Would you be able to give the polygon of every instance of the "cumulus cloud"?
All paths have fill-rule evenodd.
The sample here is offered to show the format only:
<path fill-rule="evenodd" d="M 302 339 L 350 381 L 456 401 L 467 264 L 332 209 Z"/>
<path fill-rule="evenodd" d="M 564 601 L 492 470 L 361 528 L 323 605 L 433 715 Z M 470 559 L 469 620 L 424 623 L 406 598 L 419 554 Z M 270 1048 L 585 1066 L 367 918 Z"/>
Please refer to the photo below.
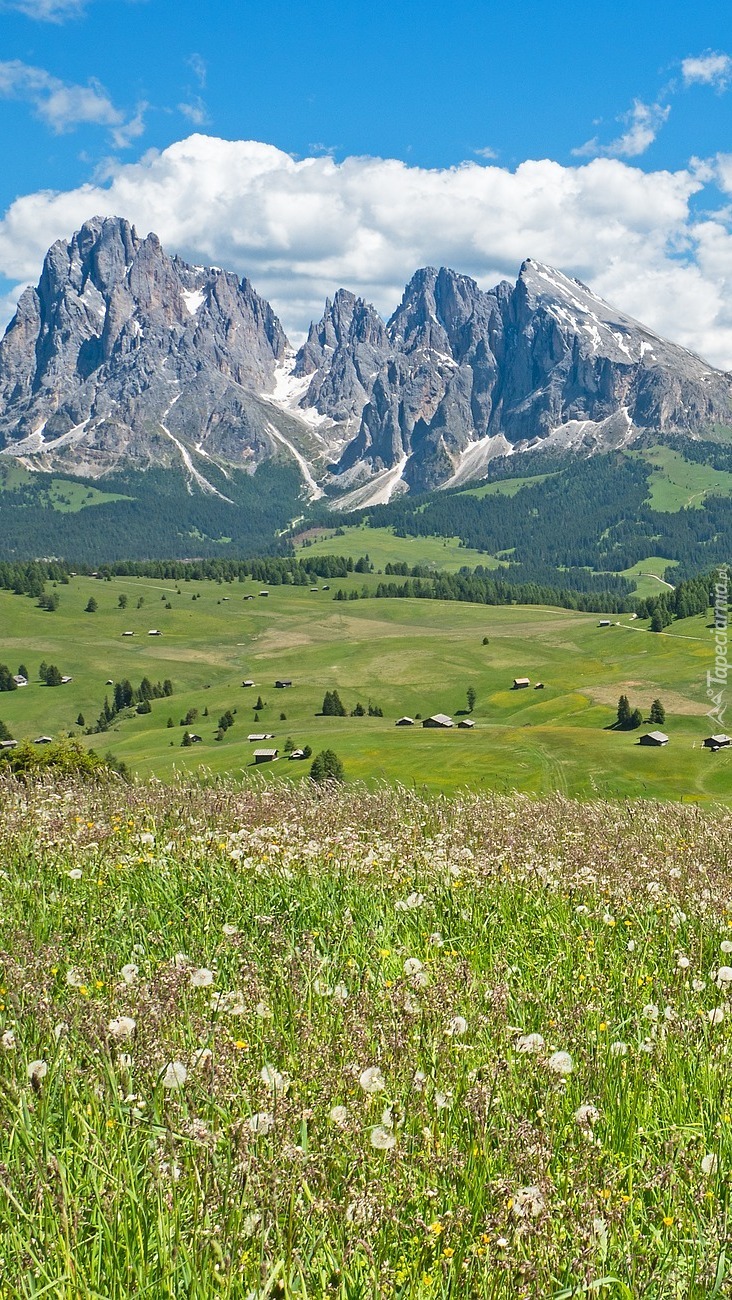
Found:
<path fill-rule="evenodd" d="M 419 265 L 448 265 L 475 278 L 485 288 L 514 275 L 527 255 L 576 275 L 613 303 L 715 363 L 732 365 L 732 242 L 723 215 L 697 222 L 690 201 L 707 183 L 704 169 L 646 172 L 619 159 L 602 157 L 570 167 L 548 160 L 525 161 L 514 170 L 473 161 L 448 169 L 423 169 L 392 158 L 310 156 L 297 160 L 271 145 L 253 141 L 227 141 L 197 134 L 132 163 L 114 162 L 105 179 L 65 192 L 40 191 L 15 200 L 0 222 L 0 272 L 15 282 L 36 281 L 46 248 L 96 213 L 126 215 L 143 235 L 154 229 L 166 247 L 197 263 L 217 264 L 247 275 L 274 306 L 294 341 L 322 309 L 323 299 L 342 284 L 370 299 L 385 316 L 397 306 L 406 280 Z M 732 156 L 726 174 L 732 187 Z"/>
<path fill-rule="evenodd" d="M 691 56 L 684 59 L 681 64 L 684 86 L 695 84 L 710 85 L 720 90 L 726 89 L 732 78 L 732 58 L 724 52 L 717 52 L 709 51 L 699 56 Z"/>
<path fill-rule="evenodd" d="M 643 154 L 655 140 L 660 129 L 669 117 L 670 106 L 658 103 L 647 104 L 637 98 L 629 111 L 621 116 L 618 120 L 624 123 L 626 128 L 617 138 L 606 145 L 599 144 L 597 136 L 572 151 L 575 156 L 584 157 L 594 157 L 601 156 L 625 158 L 637 157 Z"/>
<path fill-rule="evenodd" d="M 117 147 L 125 147 L 144 130 L 143 115 L 145 106 L 141 106 L 133 120 L 126 122 L 124 113 L 114 105 L 104 88 L 92 79 L 85 85 L 64 82 L 44 69 L 27 64 L 19 60 L 0 61 L 0 97 L 23 101 L 31 104 L 39 117 L 57 134 L 68 132 L 82 125 L 99 125 L 111 128 L 113 141 Z"/>

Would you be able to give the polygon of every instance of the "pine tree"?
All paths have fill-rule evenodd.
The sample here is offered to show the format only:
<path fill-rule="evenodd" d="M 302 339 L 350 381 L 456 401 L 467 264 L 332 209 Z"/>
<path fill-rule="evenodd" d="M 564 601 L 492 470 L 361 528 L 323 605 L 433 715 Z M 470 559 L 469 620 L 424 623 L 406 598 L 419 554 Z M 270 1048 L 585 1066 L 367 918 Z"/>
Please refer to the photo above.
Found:
<path fill-rule="evenodd" d="M 657 607 L 652 616 L 650 626 L 650 630 L 657 633 L 663 631 L 664 625 L 663 616 L 660 609 Z"/>
<path fill-rule="evenodd" d="M 659 699 L 655 699 L 651 706 L 649 717 L 650 722 L 655 724 L 662 725 L 666 719 L 666 713 L 665 708 Z"/>
<path fill-rule="evenodd" d="M 632 711 L 628 725 L 628 729 L 635 729 L 639 727 L 643 724 L 643 717 L 642 712 L 638 707 Z"/>
<path fill-rule="evenodd" d="M 83 713 L 79 712 L 78 716 L 76 721 L 78 726 L 82 727 L 85 726 L 85 719 Z"/>
<path fill-rule="evenodd" d="M 471 714 L 474 709 L 477 697 L 474 687 L 470 686 L 467 690 L 466 694 L 467 698 L 468 709 Z"/>
<path fill-rule="evenodd" d="M 97 612 L 98 608 L 98 604 L 95 598 L 92 595 L 89 599 L 85 608 L 85 612 L 93 613 Z"/>
<path fill-rule="evenodd" d="M 620 728 L 627 728 L 629 724 L 631 716 L 630 704 L 626 695 L 621 695 L 618 702 L 617 713 L 617 723 Z"/>
<path fill-rule="evenodd" d="M 310 779 L 317 783 L 332 781 L 342 782 L 344 778 L 344 770 L 342 762 L 333 750 L 323 750 L 314 758 L 310 771 Z"/>

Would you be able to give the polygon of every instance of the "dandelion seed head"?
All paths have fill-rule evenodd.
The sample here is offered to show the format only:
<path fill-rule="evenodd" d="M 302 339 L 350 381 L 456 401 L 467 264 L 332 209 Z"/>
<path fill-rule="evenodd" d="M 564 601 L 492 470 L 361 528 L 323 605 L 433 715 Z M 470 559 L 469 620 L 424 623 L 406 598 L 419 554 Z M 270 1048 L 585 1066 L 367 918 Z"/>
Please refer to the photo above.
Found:
<path fill-rule="evenodd" d="M 359 1077 L 359 1082 L 362 1089 L 366 1094 L 372 1095 L 384 1090 L 386 1085 L 382 1070 L 377 1066 L 371 1066 L 362 1071 Z"/>
<path fill-rule="evenodd" d="M 27 1066 L 26 1071 L 28 1080 L 34 1085 L 39 1085 L 43 1079 L 47 1076 L 48 1070 L 48 1065 L 46 1061 L 42 1059 L 38 1059 L 30 1062 Z"/>
<path fill-rule="evenodd" d="M 0 1038 L 0 1043 L 4 1050 L 13 1050 L 16 1046 L 16 1037 L 13 1030 L 9 1029 L 4 1032 Z"/>
<path fill-rule="evenodd" d="M 717 1154 L 709 1153 L 704 1155 L 701 1161 L 701 1167 L 702 1173 L 706 1176 L 711 1176 L 717 1173 L 719 1163 Z"/>
<path fill-rule="evenodd" d="M 348 1111 L 346 1105 L 336 1105 L 329 1110 L 328 1118 L 337 1128 L 343 1128 L 347 1125 L 349 1117 Z"/>
<path fill-rule="evenodd" d="M 547 1066 L 550 1071 L 560 1076 L 567 1076 L 572 1072 L 574 1067 L 571 1055 L 565 1051 L 556 1051 L 547 1059 Z"/>
<path fill-rule="evenodd" d="M 378 1150 L 392 1150 L 396 1145 L 397 1140 L 393 1131 L 383 1126 L 376 1126 L 371 1131 L 370 1140 L 372 1147 Z"/>
<path fill-rule="evenodd" d="M 545 1208 L 546 1203 L 540 1188 L 534 1185 L 517 1189 L 512 1198 L 511 1211 L 514 1217 L 519 1219 L 540 1217 Z"/>
<path fill-rule="evenodd" d="M 188 1074 L 186 1066 L 181 1061 L 171 1061 L 165 1068 L 160 1080 L 164 1088 L 172 1091 L 182 1089 L 186 1081 Z"/>
<path fill-rule="evenodd" d="M 721 1024 L 725 1017 L 725 1010 L 721 1007 L 717 1007 L 707 1011 L 707 1018 L 711 1026 L 715 1026 Z"/>
<path fill-rule="evenodd" d="M 416 957 L 412 957 L 405 960 L 403 967 L 404 974 L 407 976 L 413 976 L 422 971 L 423 967 L 423 963 Z"/>
<path fill-rule="evenodd" d="M 458 1015 L 451 1018 L 445 1030 L 446 1035 L 452 1037 L 460 1037 L 464 1036 L 468 1029 L 468 1021 L 462 1016 Z"/>
<path fill-rule="evenodd" d="M 248 1126 L 251 1132 L 258 1136 L 266 1135 L 271 1131 L 274 1126 L 274 1116 L 268 1112 L 257 1112 L 250 1117 L 248 1121 Z"/>
<path fill-rule="evenodd" d="M 520 1035 L 515 1044 L 515 1047 L 518 1052 L 531 1055 L 540 1053 L 544 1049 L 545 1041 L 542 1035 L 538 1033 L 531 1033 L 526 1035 Z"/>
<path fill-rule="evenodd" d="M 139 972 L 139 968 L 137 964 L 133 963 L 129 963 L 121 968 L 120 974 L 124 982 L 129 985 L 134 984 L 137 980 Z"/>
<path fill-rule="evenodd" d="M 121 1015 L 110 1020 L 107 1027 L 109 1036 L 116 1041 L 126 1041 L 133 1037 L 136 1029 L 136 1022 L 131 1016 Z"/>
<path fill-rule="evenodd" d="M 189 982 L 192 987 L 205 989 L 210 987 L 214 984 L 215 977 L 214 973 L 210 969 L 201 967 L 193 970 L 190 974 L 189 978 Z"/>

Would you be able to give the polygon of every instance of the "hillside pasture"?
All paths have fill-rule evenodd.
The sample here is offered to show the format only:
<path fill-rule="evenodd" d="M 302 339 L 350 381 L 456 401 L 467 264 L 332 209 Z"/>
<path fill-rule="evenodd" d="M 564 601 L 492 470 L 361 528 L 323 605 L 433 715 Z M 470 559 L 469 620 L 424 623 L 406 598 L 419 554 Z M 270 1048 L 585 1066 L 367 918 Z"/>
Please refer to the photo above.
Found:
<path fill-rule="evenodd" d="M 377 575 L 354 575 L 309 588 L 270 586 L 268 597 L 260 597 L 261 583 L 174 582 L 127 578 L 109 582 L 79 577 L 60 587 L 57 612 L 42 611 L 29 599 L 0 591 L 0 662 L 30 668 L 30 686 L 0 695 L 0 716 L 16 739 L 72 733 L 101 753 L 110 750 L 137 774 L 171 779 L 176 772 L 249 775 L 254 771 L 249 732 L 272 732 L 281 755 L 288 737 L 296 747 L 333 748 L 344 762 L 347 778 L 405 784 L 437 793 L 463 788 L 547 793 L 557 789 L 586 798 L 642 795 L 675 800 L 728 801 L 732 787 L 732 754 L 703 751 L 701 741 L 714 728 L 706 717 L 705 674 L 712 661 L 712 634 L 703 617 L 683 620 L 658 635 L 627 615 L 600 629 L 598 615 L 538 607 L 496 607 L 414 600 L 333 600 L 337 592 L 374 591 Z M 126 678 L 137 688 L 142 678 L 174 681 L 175 695 L 153 701 L 149 715 L 125 709 L 104 733 L 87 737 L 75 721 L 80 713 L 87 727 L 95 723 L 113 683 Z M 669 745 L 661 751 L 637 746 L 638 733 L 611 730 L 620 693 L 647 713 L 656 696 L 666 704 Z M 394 727 L 396 718 L 446 712 L 458 722 L 470 686 L 476 691 L 473 731 Z M 324 693 L 337 688 L 349 714 L 358 702 L 382 708 L 384 717 L 320 717 Z M 262 780 L 304 780 L 308 764 L 279 757 Z M 38 682 L 40 661 L 56 664 L 73 681 L 52 689 Z M 181 721 L 191 708 L 199 712 L 189 729 L 202 736 L 202 743 L 183 749 Z M 215 739 L 219 717 L 230 709 L 236 720 L 220 740 Z M 530 676 L 529 690 L 511 690 L 514 676 Z M 292 678 L 292 689 L 275 689 L 276 678 Z M 91 595 L 99 602 L 96 614 L 83 612 Z M 256 720 L 254 706 L 260 694 L 265 705 Z M 128 598 L 127 610 L 117 608 L 122 594 Z"/>

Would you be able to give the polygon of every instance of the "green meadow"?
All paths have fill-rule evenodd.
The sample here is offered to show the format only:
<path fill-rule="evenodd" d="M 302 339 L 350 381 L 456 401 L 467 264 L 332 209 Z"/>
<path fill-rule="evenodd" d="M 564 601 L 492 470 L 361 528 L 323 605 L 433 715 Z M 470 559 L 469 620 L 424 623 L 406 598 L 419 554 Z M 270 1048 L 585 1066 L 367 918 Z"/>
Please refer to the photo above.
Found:
<path fill-rule="evenodd" d="M 297 546 L 298 553 L 302 552 L 303 556 L 340 555 L 356 560 L 366 554 L 376 570 L 383 570 L 387 563 L 406 563 L 410 566 L 424 566 L 436 571 L 457 572 L 462 566 L 499 568 L 499 561 L 485 552 L 465 547 L 457 537 L 417 536 L 397 537 L 390 527 L 370 527 L 364 523 L 342 527 L 337 530 L 317 529 Z"/>
<path fill-rule="evenodd" d="M 29 687 L 0 695 L 0 716 L 16 739 L 74 734 L 103 754 L 110 750 L 136 774 L 171 780 L 176 773 L 232 774 L 247 779 L 254 771 L 249 732 L 272 732 L 281 755 L 288 737 L 296 747 L 333 748 L 344 763 L 347 779 L 400 784 L 436 793 L 467 789 L 539 794 L 557 791 L 584 798 L 642 796 L 706 802 L 729 801 L 732 788 L 732 753 L 703 751 L 701 742 L 714 728 L 706 717 L 705 678 L 712 661 L 712 634 L 703 617 L 680 621 L 658 635 L 627 614 L 601 629 L 598 615 L 538 607 L 496 607 L 414 600 L 334 600 L 335 593 L 373 591 L 379 579 L 376 574 L 317 581 L 317 591 L 290 586 L 274 587 L 262 598 L 259 583 L 172 582 L 131 578 L 106 581 L 78 577 L 58 587 L 59 609 L 46 613 L 28 598 L 0 592 L 0 662 L 29 668 Z M 81 714 L 87 727 L 95 722 L 113 683 L 127 677 L 135 688 L 143 678 L 174 681 L 173 697 L 153 700 L 151 714 L 120 713 L 106 733 L 87 737 L 75 720 Z M 660 750 L 638 746 L 638 733 L 610 729 L 621 692 L 647 716 L 656 696 L 665 704 L 670 745 Z M 476 694 L 472 731 L 395 727 L 397 718 L 446 712 L 457 722 L 471 686 Z M 319 717 L 325 690 L 338 690 L 348 713 L 359 703 L 381 707 L 384 717 Z M 256 771 L 259 779 L 295 782 L 306 778 L 309 764 L 282 758 Z M 73 681 L 52 689 L 37 680 L 40 661 L 56 664 Z M 183 749 L 181 720 L 192 707 L 199 715 L 190 727 L 203 742 Z M 216 741 L 217 720 L 226 709 L 235 713 L 235 725 Z M 511 690 L 515 676 L 529 676 L 530 689 Z M 292 678 L 292 689 L 275 689 L 276 678 Z M 90 595 L 99 603 L 97 613 L 84 613 Z M 254 706 L 260 694 L 264 703 L 257 721 Z"/>

